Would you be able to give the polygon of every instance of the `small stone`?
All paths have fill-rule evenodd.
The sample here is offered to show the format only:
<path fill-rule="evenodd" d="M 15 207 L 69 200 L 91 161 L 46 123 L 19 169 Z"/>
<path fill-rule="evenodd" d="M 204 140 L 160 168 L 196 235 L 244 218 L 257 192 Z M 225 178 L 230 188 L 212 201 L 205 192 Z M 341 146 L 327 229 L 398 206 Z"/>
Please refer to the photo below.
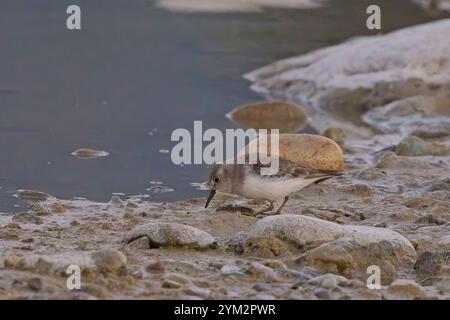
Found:
<path fill-rule="evenodd" d="M 97 298 L 102 299 L 106 298 L 107 294 L 107 291 L 102 286 L 90 283 L 82 283 L 82 285 L 81 290 Z"/>
<path fill-rule="evenodd" d="M 109 203 L 115 205 L 122 205 L 126 203 L 119 197 L 120 196 L 115 195 L 113 195 L 110 200 Z"/>
<path fill-rule="evenodd" d="M 201 288 L 194 286 L 188 286 L 182 291 L 186 294 L 191 296 L 195 296 L 199 297 L 203 299 L 208 299 L 211 293 L 211 290 L 209 289 Z"/>
<path fill-rule="evenodd" d="M 31 190 L 18 190 L 17 195 L 21 200 L 26 201 L 34 202 L 45 201 L 50 198 L 53 198 L 50 195 L 39 191 Z"/>
<path fill-rule="evenodd" d="M 78 226 L 81 224 L 76 220 L 72 220 L 70 224 L 72 226 Z"/>
<path fill-rule="evenodd" d="M 450 252 L 423 252 L 418 258 L 414 265 L 414 269 L 419 276 L 425 277 L 436 276 L 440 275 L 443 265 L 448 263 L 450 256 Z"/>
<path fill-rule="evenodd" d="M 36 277 L 29 279 L 27 282 L 28 287 L 34 291 L 40 291 L 42 288 L 42 282 L 41 278 Z"/>
<path fill-rule="evenodd" d="M 34 254 L 29 255 L 25 255 L 18 259 L 14 266 L 15 269 L 20 270 L 25 270 L 30 271 L 36 273 L 49 275 L 53 273 L 54 266 L 54 262 L 47 257 Z"/>
<path fill-rule="evenodd" d="M 409 169 L 427 169 L 430 167 L 429 163 L 419 159 L 416 159 L 404 156 L 399 156 L 391 151 L 384 151 L 380 156 L 377 163 L 376 168 L 381 169 L 396 169 L 400 170 Z"/>
<path fill-rule="evenodd" d="M 150 264 L 146 267 L 146 271 L 152 273 L 163 273 L 165 271 L 165 267 L 164 264 L 158 261 Z"/>
<path fill-rule="evenodd" d="M 12 220 L 16 222 L 25 223 L 30 223 L 37 224 L 39 225 L 43 223 L 43 219 L 39 217 L 32 213 L 25 212 L 23 213 L 18 213 L 13 216 Z"/>
<path fill-rule="evenodd" d="M 363 180 L 371 180 L 369 181 L 375 180 L 383 176 L 383 171 L 380 170 L 376 168 L 370 168 L 360 171 L 356 176 L 356 178 Z"/>
<path fill-rule="evenodd" d="M 427 142 L 420 138 L 415 136 L 408 136 L 399 143 L 396 148 L 395 151 L 397 155 L 406 156 L 410 156 L 441 155 L 446 155 L 450 153 L 450 149 L 446 146 L 441 144 Z"/>
<path fill-rule="evenodd" d="M 449 235 L 442 237 L 439 241 L 438 243 L 441 248 L 445 250 L 450 250 L 450 235 Z"/>
<path fill-rule="evenodd" d="M 71 153 L 72 155 L 79 159 L 92 159 L 100 157 L 104 157 L 109 156 L 109 153 L 105 151 L 101 150 L 97 150 L 86 148 L 81 148 L 76 150 Z"/>
<path fill-rule="evenodd" d="M 424 298 L 427 296 L 426 295 L 420 286 L 412 280 L 400 279 L 398 279 L 393 282 L 388 288 L 388 293 L 393 294 L 400 298 L 405 298 L 409 299 L 416 298 Z"/>
<path fill-rule="evenodd" d="M 315 285 L 319 286 L 323 288 L 336 288 L 342 285 L 346 286 L 349 284 L 349 280 L 345 277 L 328 273 L 330 274 L 327 274 L 321 275 L 311 279 L 307 283 L 311 285 Z"/>
<path fill-rule="evenodd" d="M 447 224 L 447 220 L 445 219 L 432 214 L 428 214 L 415 220 L 416 225 L 417 224 L 422 224 L 420 223 L 427 224 L 443 225 Z"/>
<path fill-rule="evenodd" d="M 272 286 L 270 284 L 264 283 L 258 283 L 256 284 L 252 287 L 254 290 L 259 292 L 260 291 L 268 291 L 272 290 Z"/>
<path fill-rule="evenodd" d="M 277 281 L 278 279 L 277 273 L 272 269 L 258 262 L 251 262 L 248 271 L 252 274 L 257 274 L 261 275 L 266 279 L 270 281 Z"/>
<path fill-rule="evenodd" d="M 254 256 L 262 258 L 272 258 L 280 256 L 291 255 L 290 246 L 285 242 L 275 237 L 261 236 L 249 238 L 244 242 L 243 247 L 243 254 L 250 256 Z"/>
<path fill-rule="evenodd" d="M 441 180 L 434 180 L 430 182 L 426 188 L 426 191 L 429 192 L 438 191 L 443 190 L 450 191 L 450 177 L 448 177 Z"/>
<path fill-rule="evenodd" d="M 450 292 L 450 278 L 446 278 L 442 280 L 437 284 L 437 288 L 441 293 L 445 294 L 449 294 Z"/>
<path fill-rule="evenodd" d="M 177 273 L 168 273 L 164 275 L 164 279 L 170 280 L 181 284 L 187 284 L 191 282 L 191 280 L 185 276 L 181 274 Z"/>
<path fill-rule="evenodd" d="M 151 247 L 150 240 L 146 237 L 143 237 L 139 238 L 134 241 L 127 244 L 127 248 L 132 249 L 140 250 L 145 249 L 150 249 Z"/>
<path fill-rule="evenodd" d="M 119 271 L 125 267 L 127 263 L 127 259 L 125 255 L 121 252 L 113 249 L 102 249 L 104 250 L 97 251 L 92 254 L 92 257 L 97 267 L 100 271 L 115 272 Z"/>
<path fill-rule="evenodd" d="M 131 266 L 127 268 L 127 273 L 133 277 L 137 279 L 142 279 L 143 277 L 143 273 L 140 268 L 140 267 L 135 266 Z"/>
<path fill-rule="evenodd" d="M 242 270 L 242 269 L 237 266 L 226 264 L 228 265 L 224 265 L 220 270 L 221 274 L 226 276 L 233 275 L 238 275 L 240 276 L 245 274 Z"/>
<path fill-rule="evenodd" d="M 334 141 L 339 145 L 342 147 L 344 147 L 347 134 L 346 130 L 342 128 L 328 128 L 323 132 L 323 136 L 329 138 Z"/>
<path fill-rule="evenodd" d="M 67 211 L 70 207 L 70 206 L 64 204 L 59 202 L 52 203 L 50 207 L 53 213 L 63 213 Z"/>
<path fill-rule="evenodd" d="M 178 283 L 178 282 L 167 279 L 164 279 L 162 283 L 162 287 L 164 288 L 171 289 L 177 289 L 182 287 L 182 284 Z"/>
<path fill-rule="evenodd" d="M 359 196 L 365 197 L 369 197 L 373 196 L 373 191 L 369 186 L 362 184 L 356 184 L 351 187 L 349 191 L 353 194 Z"/>
<path fill-rule="evenodd" d="M 331 244 L 325 244 L 309 251 L 303 256 L 296 261 L 301 264 L 304 263 L 309 266 L 316 268 L 324 273 L 337 273 L 350 276 L 354 261 L 352 255 L 343 247 Z"/>
<path fill-rule="evenodd" d="M 230 204 L 226 204 L 226 205 L 219 206 L 216 210 L 217 211 L 237 212 L 244 213 L 249 213 L 249 214 L 253 213 L 254 210 L 251 208 L 246 206 Z"/>
<path fill-rule="evenodd" d="M 327 289 L 321 288 L 315 288 L 313 292 L 316 297 L 320 299 L 327 300 L 331 299 L 330 295 Z"/>
<path fill-rule="evenodd" d="M 16 263 L 17 263 L 18 259 L 17 255 L 13 252 L 12 251 L 4 260 L 4 267 L 7 268 L 13 268 Z"/>

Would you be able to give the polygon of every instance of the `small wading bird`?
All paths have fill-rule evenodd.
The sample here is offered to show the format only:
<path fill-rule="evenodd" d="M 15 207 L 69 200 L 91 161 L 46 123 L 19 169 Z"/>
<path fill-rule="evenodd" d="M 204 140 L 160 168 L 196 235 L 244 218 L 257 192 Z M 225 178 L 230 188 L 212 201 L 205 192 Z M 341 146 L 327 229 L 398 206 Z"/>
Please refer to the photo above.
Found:
<path fill-rule="evenodd" d="M 291 193 L 301 190 L 314 183 L 320 182 L 330 178 L 342 175 L 342 170 L 326 170 L 309 168 L 302 166 L 295 162 L 280 158 L 278 172 L 273 175 L 261 175 L 261 169 L 270 166 L 259 163 L 255 164 L 221 164 L 214 167 L 209 176 L 208 184 L 211 188 L 205 207 L 206 209 L 217 191 L 234 194 L 259 201 L 264 200 L 270 202 L 270 206 L 254 213 L 256 216 L 273 210 L 275 201 L 284 197 L 284 200 L 276 212 L 277 215 L 282 211 Z"/>

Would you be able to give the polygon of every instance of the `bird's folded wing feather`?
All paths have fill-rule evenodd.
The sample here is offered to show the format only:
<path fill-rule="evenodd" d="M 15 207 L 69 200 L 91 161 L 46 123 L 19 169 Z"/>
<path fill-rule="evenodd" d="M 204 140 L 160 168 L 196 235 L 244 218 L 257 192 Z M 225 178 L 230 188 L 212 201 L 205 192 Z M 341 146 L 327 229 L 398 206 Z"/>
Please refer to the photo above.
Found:
<path fill-rule="evenodd" d="M 292 161 L 280 158 L 279 161 L 279 168 L 277 173 L 266 177 L 273 178 L 292 178 L 317 179 L 329 178 L 342 175 L 342 170 L 333 170 L 319 169 L 309 168 Z M 259 176 L 262 168 L 267 168 L 271 166 L 271 164 L 263 164 L 258 161 L 258 163 L 253 165 L 253 172 Z"/>

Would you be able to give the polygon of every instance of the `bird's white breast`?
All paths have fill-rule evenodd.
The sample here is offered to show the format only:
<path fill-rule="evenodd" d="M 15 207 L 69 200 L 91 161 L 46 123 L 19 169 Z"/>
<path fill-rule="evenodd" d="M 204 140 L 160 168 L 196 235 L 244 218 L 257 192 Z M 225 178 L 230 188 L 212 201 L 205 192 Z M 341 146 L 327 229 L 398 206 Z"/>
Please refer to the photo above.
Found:
<path fill-rule="evenodd" d="M 258 176 L 252 175 L 246 177 L 244 181 L 242 193 L 246 197 L 254 199 L 275 200 L 288 195 L 292 193 L 300 190 L 306 187 L 315 182 L 316 179 L 310 179 L 306 180 L 302 178 L 285 179 L 269 178 L 270 177 L 262 178 Z"/>

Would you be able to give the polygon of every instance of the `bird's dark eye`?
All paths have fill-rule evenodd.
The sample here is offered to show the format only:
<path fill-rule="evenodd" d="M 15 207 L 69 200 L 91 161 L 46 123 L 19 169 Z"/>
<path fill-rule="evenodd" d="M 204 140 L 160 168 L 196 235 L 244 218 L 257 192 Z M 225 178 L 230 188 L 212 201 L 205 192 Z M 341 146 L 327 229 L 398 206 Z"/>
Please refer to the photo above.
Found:
<path fill-rule="evenodd" d="M 213 177 L 213 181 L 216 183 L 217 183 L 221 180 L 220 179 L 218 176 L 214 176 L 216 177 Z"/>

